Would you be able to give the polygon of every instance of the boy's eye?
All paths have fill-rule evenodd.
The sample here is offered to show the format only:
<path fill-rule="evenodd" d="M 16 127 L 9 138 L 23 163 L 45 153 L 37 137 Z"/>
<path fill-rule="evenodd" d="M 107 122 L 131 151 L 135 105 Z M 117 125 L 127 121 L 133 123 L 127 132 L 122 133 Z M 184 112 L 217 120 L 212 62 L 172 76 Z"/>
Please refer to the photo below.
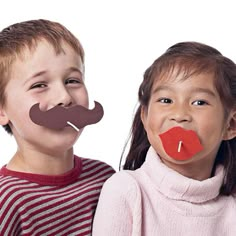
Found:
<path fill-rule="evenodd" d="M 158 102 L 163 103 L 172 103 L 172 100 L 168 98 L 160 98 L 159 100 L 158 98 Z"/>
<path fill-rule="evenodd" d="M 70 78 L 66 80 L 65 83 L 66 84 L 79 84 L 82 82 L 78 79 L 72 78 Z"/>
<path fill-rule="evenodd" d="M 209 104 L 205 101 L 203 100 L 202 100 L 197 100 L 192 103 L 194 105 L 201 106 Z"/>
<path fill-rule="evenodd" d="M 44 83 L 35 83 L 37 84 L 33 84 L 30 88 L 31 89 L 40 88 L 44 88 L 48 86 Z"/>

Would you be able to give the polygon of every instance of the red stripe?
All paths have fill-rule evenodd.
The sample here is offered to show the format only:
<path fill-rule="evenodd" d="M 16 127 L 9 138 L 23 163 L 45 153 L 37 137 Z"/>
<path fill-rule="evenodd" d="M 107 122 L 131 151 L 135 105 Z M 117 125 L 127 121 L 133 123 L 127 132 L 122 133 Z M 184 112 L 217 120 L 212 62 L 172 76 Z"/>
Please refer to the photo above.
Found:
<path fill-rule="evenodd" d="M 91 228 L 92 220 L 102 185 L 107 178 L 111 176 L 114 172 L 109 166 L 104 163 L 97 161 L 85 159 L 81 159 L 83 167 L 81 168 L 86 172 L 82 172 L 76 183 L 73 183 L 68 186 L 43 186 L 36 183 L 21 180 L 11 176 L 0 176 L 0 180 L 1 196 L 8 191 L 0 206 L 2 210 L 0 223 L 2 227 L 1 232 L 5 233 L 8 226 L 10 229 L 9 235 L 19 234 L 26 235 L 24 232 L 32 227 L 31 231 L 28 235 L 34 235 L 35 230 L 39 230 L 37 235 L 47 234 L 52 229 L 56 229 L 53 234 L 54 235 L 58 234 L 62 231 L 67 230 L 66 235 L 79 232 L 84 229 L 83 233 L 78 234 L 81 235 L 91 235 Z M 55 209 L 65 203 L 68 203 L 60 209 Z M 7 214 L 12 210 L 11 214 L 7 218 Z M 41 227 L 47 226 L 45 230 Z M 4 211 L 2 206 L 6 207 Z M 17 216 L 15 220 L 13 216 Z M 4 218 L 4 226 L 2 223 Z M 85 222 L 89 219 L 89 223 Z M 40 196 L 43 199 L 39 200 Z M 59 229 L 62 225 L 64 226 L 60 229 Z M 87 216 L 84 214 L 90 214 Z M 75 219 L 81 217 L 81 219 Z M 16 204 L 19 199 L 20 201 Z M 47 221 L 39 222 L 45 220 Z M 53 225 L 56 221 L 57 223 Z"/>

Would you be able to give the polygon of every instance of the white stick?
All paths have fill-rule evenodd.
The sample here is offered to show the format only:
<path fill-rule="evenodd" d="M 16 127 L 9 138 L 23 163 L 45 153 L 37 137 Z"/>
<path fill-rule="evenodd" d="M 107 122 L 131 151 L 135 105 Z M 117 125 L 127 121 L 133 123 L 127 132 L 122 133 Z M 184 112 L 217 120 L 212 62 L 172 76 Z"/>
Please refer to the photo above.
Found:
<path fill-rule="evenodd" d="M 180 152 L 182 143 L 182 141 L 179 141 L 178 150 L 178 152 Z"/>
<path fill-rule="evenodd" d="M 71 122 L 67 121 L 67 125 L 68 124 L 72 127 L 78 132 L 79 132 L 79 128 L 78 128 L 73 124 Z"/>

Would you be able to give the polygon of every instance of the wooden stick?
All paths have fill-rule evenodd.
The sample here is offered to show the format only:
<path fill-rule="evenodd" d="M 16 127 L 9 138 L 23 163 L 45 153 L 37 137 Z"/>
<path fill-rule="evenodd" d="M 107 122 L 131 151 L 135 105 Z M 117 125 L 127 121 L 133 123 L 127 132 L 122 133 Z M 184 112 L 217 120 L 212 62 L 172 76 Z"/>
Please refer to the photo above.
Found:
<path fill-rule="evenodd" d="M 180 152 L 182 144 L 182 141 L 179 141 L 178 148 L 178 152 Z"/>
<path fill-rule="evenodd" d="M 72 127 L 78 132 L 79 132 L 79 128 L 78 128 L 73 124 L 71 122 L 67 121 L 67 125 L 68 124 Z"/>

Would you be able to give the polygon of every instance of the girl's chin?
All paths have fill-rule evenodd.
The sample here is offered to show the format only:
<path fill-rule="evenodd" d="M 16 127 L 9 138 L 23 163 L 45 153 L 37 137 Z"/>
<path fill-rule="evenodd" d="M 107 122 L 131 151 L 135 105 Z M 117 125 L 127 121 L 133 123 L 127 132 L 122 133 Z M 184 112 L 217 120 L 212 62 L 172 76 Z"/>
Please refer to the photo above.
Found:
<path fill-rule="evenodd" d="M 172 157 L 165 153 L 163 154 L 158 154 L 158 151 L 157 153 L 160 158 L 162 162 L 166 162 L 178 164 L 183 164 L 191 162 L 194 157 L 194 156 L 186 160 L 182 160 L 176 159 Z"/>

